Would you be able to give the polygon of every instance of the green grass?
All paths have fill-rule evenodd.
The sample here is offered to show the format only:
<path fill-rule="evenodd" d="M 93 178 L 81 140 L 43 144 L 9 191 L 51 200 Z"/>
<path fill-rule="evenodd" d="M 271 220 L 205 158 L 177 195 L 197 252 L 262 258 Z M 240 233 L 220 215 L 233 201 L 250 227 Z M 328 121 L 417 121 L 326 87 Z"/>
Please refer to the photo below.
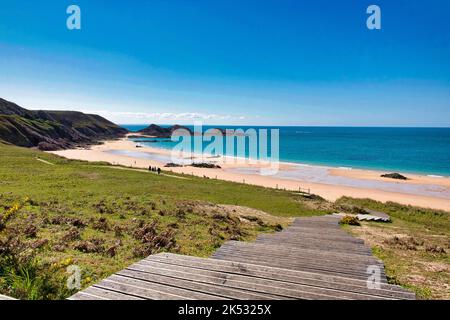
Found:
<path fill-rule="evenodd" d="M 324 214 L 324 211 L 312 209 L 302 204 L 298 196 L 291 192 L 241 184 L 226 182 L 218 180 L 187 176 L 188 179 L 181 179 L 137 171 L 123 170 L 115 170 L 107 166 L 102 167 L 97 164 L 66 160 L 52 155 L 26 149 L 0 145 L 0 174 L 1 178 L 0 187 L 0 192 L 8 192 L 20 197 L 26 196 L 43 200 L 51 200 L 55 198 L 62 202 L 78 205 L 79 200 L 88 199 L 94 200 L 99 198 L 122 199 L 128 196 L 139 197 L 164 198 L 176 200 L 200 200 L 223 204 L 246 206 L 261 210 L 279 216 L 295 216 Z M 56 164 L 56 166 L 49 166 L 35 160 L 35 156 Z"/>
<path fill-rule="evenodd" d="M 383 203 L 368 199 L 355 199 L 344 197 L 337 201 L 335 205 L 353 206 L 386 212 L 391 216 L 392 223 L 385 223 L 363 222 L 361 227 L 346 227 L 351 233 L 364 239 L 373 249 L 373 254 L 384 262 L 387 276 L 390 283 L 397 284 L 414 291 L 419 299 L 450 299 L 450 292 L 449 288 L 450 280 L 450 213 L 444 211 L 420 208 L 411 206 L 406 206 L 390 202 Z"/>
<path fill-rule="evenodd" d="M 152 253 L 164 251 L 208 257 L 226 240 L 253 240 L 259 232 L 272 232 L 278 228 L 278 224 L 286 224 L 286 217 L 325 214 L 323 210 L 316 210 L 306 205 L 300 196 L 290 192 L 189 176 L 168 176 L 139 171 L 119 170 L 106 164 L 72 161 L 34 150 L 0 144 L 0 256 L 3 260 L 0 269 L 0 292 L 24 299 L 62 299 L 74 292 L 66 289 L 67 266 L 73 264 L 80 266 L 82 270 L 83 287 L 88 286 Z M 242 223 L 237 214 L 226 213 L 216 204 L 235 205 L 257 209 L 271 214 L 270 219 L 252 219 Z M 50 162 L 55 165 L 40 162 L 37 158 Z"/>
<path fill-rule="evenodd" d="M 448 299 L 450 237 L 450 220 L 448 212 L 418 208 L 391 203 L 382 203 L 367 199 L 341 198 L 334 204 L 317 197 L 306 199 L 292 192 L 183 175 L 159 175 L 140 170 L 125 170 L 102 163 L 91 163 L 67 160 L 50 154 L 0 143 L 0 293 L 23 299 L 62 299 L 75 292 L 66 288 L 67 267 L 74 264 L 82 269 L 82 286 L 86 287 L 150 254 L 163 251 L 207 257 L 229 239 L 248 241 L 254 239 L 260 232 L 273 232 L 289 222 L 290 217 L 320 215 L 336 211 L 359 212 L 365 208 L 382 211 L 391 215 L 393 222 L 388 224 L 364 223 L 359 227 L 344 226 L 351 232 L 367 241 L 374 249 L 374 254 L 384 261 L 389 280 L 415 291 L 420 299 Z M 235 212 L 233 206 L 227 211 L 219 204 L 253 208 L 259 210 L 258 218 L 242 220 L 249 212 Z M 400 234 L 407 240 L 392 240 Z M 444 248 L 445 253 L 433 252 L 438 248 Z M 54 165 L 41 162 L 37 158 L 47 161 Z"/>

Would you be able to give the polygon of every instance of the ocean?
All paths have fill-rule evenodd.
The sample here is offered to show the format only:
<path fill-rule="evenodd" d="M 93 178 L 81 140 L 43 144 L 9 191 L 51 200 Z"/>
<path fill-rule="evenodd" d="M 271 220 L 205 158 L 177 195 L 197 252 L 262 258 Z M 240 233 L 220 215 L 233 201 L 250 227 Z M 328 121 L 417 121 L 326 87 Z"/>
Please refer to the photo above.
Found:
<path fill-rule="evenodd" d="M 369 169 L 385 171 L 395 171 L 407 173 L 415 173 L 429 175 L 450 176 L 450 128 L 398 128 L 352 127 L 257 127 L 235 126 L 203 126 L 204 130 L 211 128 L 232 129 L 242 128 L 244 131 L 250 128 L 257 129 L 280 129 L 280 135 L 279 142 L 280 146 L 279 153 L 280 161 L 304 164 L 339 167 Z M 176 145 L 176 142 L 169 142 L 165 139 L 149 139 L 149 141 L 141 143 L 154 147 L 169 149 Z M 131 131 L 136 131 L 144 128 L 148 125 L 121 125 Z"/>

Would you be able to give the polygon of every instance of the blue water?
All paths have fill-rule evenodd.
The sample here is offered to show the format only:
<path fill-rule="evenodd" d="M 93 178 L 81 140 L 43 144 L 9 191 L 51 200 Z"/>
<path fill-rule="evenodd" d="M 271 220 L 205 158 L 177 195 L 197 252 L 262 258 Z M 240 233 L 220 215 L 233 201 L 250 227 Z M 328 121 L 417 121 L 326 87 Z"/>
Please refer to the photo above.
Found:
<path fill-rule="evenodd" d="M 337 167 L 345 167 L 426 174 L 450 176 L 450 128 L 374 128 L 352 127 L 279 127 L 280 131 L 280 161 Z M 142 143 L 154 147 L 169 149 L 176 145 L 176 142 L 168 142 L 163 138 L 156 142 Z M 203 126 L 205 130 L 212 127 L 233 129 L 240 128 L 245 130 L 251 128 L 257 129 L 262 128 L 270 129 L 270 127 Z M 136 131 L 146 127 L 146 125 L 122 125 L 130 131 Z"/>

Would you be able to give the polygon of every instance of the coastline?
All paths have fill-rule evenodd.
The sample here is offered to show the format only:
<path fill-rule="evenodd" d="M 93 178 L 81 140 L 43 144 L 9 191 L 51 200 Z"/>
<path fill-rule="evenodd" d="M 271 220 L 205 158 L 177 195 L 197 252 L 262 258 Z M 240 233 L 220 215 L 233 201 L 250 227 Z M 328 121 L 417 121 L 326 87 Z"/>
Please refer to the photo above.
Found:
<path fill-rule="evenodd" d="M 390 201 L 427 208 L 438 209 L 450 211 L 450 179 L 446 177 L 437 177 L 415 174 L 407 174 L 409 180 L 403 181 L 379 177 L 385 172 L 372 170 L 329 167 L 280 162 L 279 173 L 275 176 L 263 176 L 258 174 L 260 169 L 267 166 L 267 164 L 235 163 L 230 163 L 226 157 L 210 158 L 204 160 L 220 165 L 220 169 L 197 168 L 189 166 L 168 168 L 163 168 L 166 163 L 170 162 L 170 150 L 145 146 L 137 149 L 136 144 L 125 137 L 119 140 L 107 141 L 99 145 L 94 145 L 87 148 L 53 151 L 49 152 L 66 158 L 89 161 L 102 161 L 117 165 L 146 169 L 150 166 L 156 166 L 171 172 L 210 178 L 257 185 L 265 187 L 285 189 L 295 191 L 308 189 L 312 192 L 330 201 L 334 201 L 343 196 L 359 198 L 370 198 L 374 200 L 385 202 Z"/>

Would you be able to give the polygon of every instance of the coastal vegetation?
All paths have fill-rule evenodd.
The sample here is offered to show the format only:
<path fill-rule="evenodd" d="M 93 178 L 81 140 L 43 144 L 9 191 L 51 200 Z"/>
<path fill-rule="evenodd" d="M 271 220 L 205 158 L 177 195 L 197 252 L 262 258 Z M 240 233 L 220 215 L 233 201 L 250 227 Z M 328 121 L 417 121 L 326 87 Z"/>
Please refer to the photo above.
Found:
<path fill-rule="evenodd" d="M 82 269 L 82 287 L 86 287 L 150 254 L 164 251 L 206 257 L 210 255 L 227 240 L 252 241 L 260 232 L 276 232 L 287 226 L 295 216 L 323 215 L 338 211 L 363 213 L 367 210 L 379 210 L 392 216 L 392 223 L 377 224 L 364 222 L 359 226 L 342 226 L 372 244 L 376 255 L 384 260 L 391 281 L 413 289 L 422 298 L 448 298 L 449 268 L 449 213 L 374 201 L 342 198 L 334 204 L 314 195 L 306 196 L 300 193 L 177 174 L 167 173 L 159 175 L 143 170 L 112 166 L 106 163 L 93 163 L 69 160 L 35 150 L 0 144 L 0 293 L 23 299 L 59 299 L 67 297 L 76 291 L 66 288 L 68 266 L 76 265 Z"/>
<path fill-rule="evenodd" d="M 291 216 L 325 214 L 325 211 L 312 209 L 305 206 L 292 193 L 220 181 L 174 175 L 160 175 L 140 170 L 121 170 L 103 163 L 92 163 L 71 161 L 35 150 L 0 144 L 0 293 L 23 299 L 61 299 L 74 293 L 66 288 L 67 268 L 70 264 L 80 266 L 82 273 L 82 287 L 88 286 L 111 274 L 152 253 L 163 251 L 199 256 L 209 256 L 226 240 L 253 240 L 259 232 L 273 232 L 289 225 Z"/>
<path fill-rule="evenodd" d="M 383 203 L 368 199 L 354 199 L 345 197 L 337 200 L 336 205 L 355 206 L 384 212 L 390 215 L 392 223 L 361 222 L 361 226 L 344 226 L 349 232 L 363 239 L 372 247 L 374 255 L 383 260 L 389 282 L 403 286 L 415 292 L 419 299 L 450 299 L 450 212 L 401 205 L 391 202 Z"/>
<path fill-rule="evenodd" d="M 37 147 L 42 150 L 54 150 L 70 148 L 82 145 L 95 143 L 102 139 L 109 139 L 118 137 L 127 133 L 127 130 L 118 126 L 111 122 L 97 115 L 92 115 L 71 111 L 33 111 L 25 109 L 13 103 L 0 98 L 0 140 L 16 145 L 26 147 Z"/>

